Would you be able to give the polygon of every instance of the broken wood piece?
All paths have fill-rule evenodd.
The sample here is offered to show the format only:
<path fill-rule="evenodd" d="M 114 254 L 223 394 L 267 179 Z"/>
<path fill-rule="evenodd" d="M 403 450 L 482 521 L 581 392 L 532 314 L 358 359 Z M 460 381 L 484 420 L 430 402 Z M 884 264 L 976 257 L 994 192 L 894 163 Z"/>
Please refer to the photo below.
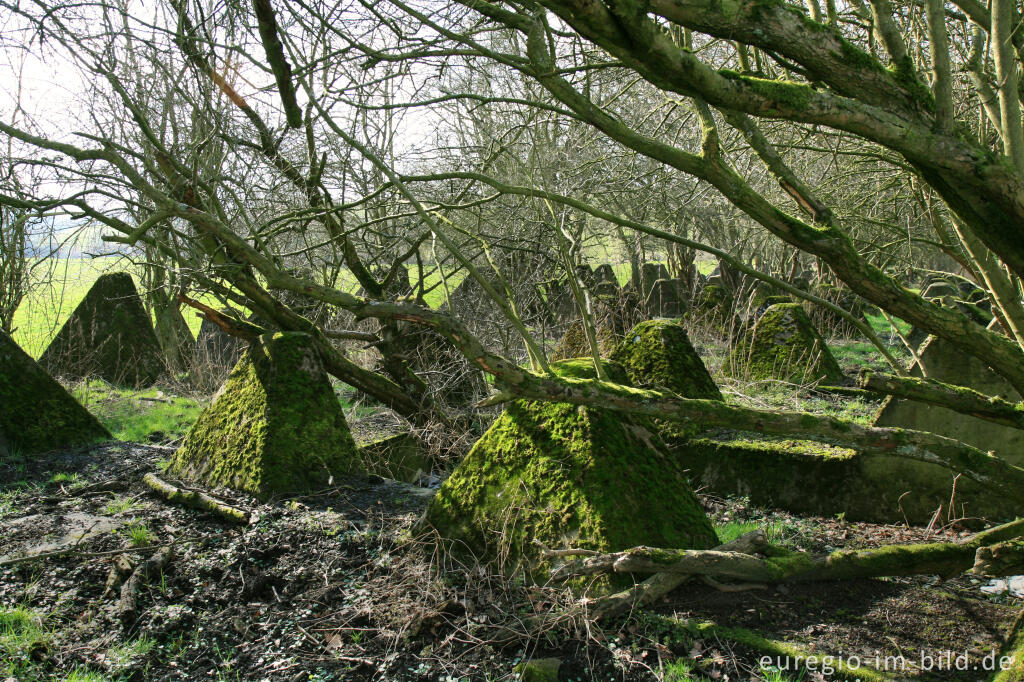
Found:
<path fill-rule="evenodd" d="M 135 564 L 127 554 L 120 554 L 113 559 L 103 594 L 101 595 L 101 599 L 106 599 L 111 597 L 116 593 L 123 583 L 124 579 L 134 570 Z"/>
<path fill-rule="evenodd" d="M 1024 540 L 1017 538 L 990 545 L 979 547 L 976 553 L 974 565 L 970 572 L 977 574 L 992 577 L 1024 574 Z"/>
<path fill-rule="evenodd" d="M 651 603 L 674 590 L 692 577 L 686 574 L 661 572 L 653 575 L 633 587 L 596 600 L 590 606 L 590 615 L 599 620 L 620 615 L 636 607 Z M 750 554 L 761 553 L 770 547 L 763 530 L 758 529 L 715 548 L 718 552 L 738 552 Z"/>

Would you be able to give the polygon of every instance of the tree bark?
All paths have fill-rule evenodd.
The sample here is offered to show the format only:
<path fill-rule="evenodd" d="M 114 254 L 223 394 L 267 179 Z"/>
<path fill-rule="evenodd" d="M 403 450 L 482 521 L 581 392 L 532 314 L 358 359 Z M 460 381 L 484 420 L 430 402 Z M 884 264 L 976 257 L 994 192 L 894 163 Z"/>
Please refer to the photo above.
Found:
<path fill-rule="evenodd" d="M 879 393 L 938 406 L 1005 426 L 1024 430 L 1024 403 L 1012 403 L 999 397 L 986 395 L 967 387 L 957 386 L 940 382 L 932 379 L 912 377 L 902 377 L 862 370 L 857 383 L 861 388 Z"/>

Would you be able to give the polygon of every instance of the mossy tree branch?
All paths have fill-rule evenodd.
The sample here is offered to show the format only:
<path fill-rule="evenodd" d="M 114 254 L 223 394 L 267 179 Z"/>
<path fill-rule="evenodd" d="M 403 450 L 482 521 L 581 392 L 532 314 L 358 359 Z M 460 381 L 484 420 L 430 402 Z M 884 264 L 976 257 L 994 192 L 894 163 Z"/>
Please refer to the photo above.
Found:
<path fill-rule="evenodd" d="M 724 546 L 711 550 L 689 550 L 640 547 L 591 557 L 562 566 L 552 576 L 561 579 L 604 572 L 644 574 L 668 573 L 744 582 L 769 583 L 820 581 L 929 574 L 951 577 L 972 569 L 978 555 L 990 556 L 995 547 L 1019 562 L 1020 535 L 1024 533 L 1024 520 L 1019 519 L 975 535 L 963 542 L 896 545 L 860 550 L 842 550 L 820 557 L 767 545 L 750 552 Z"/>
<path fill-rule="evenodd" d="M 870 371 L 862 371 L 858 379 L 858 385 L 863 389 L 904 399 L 935 405 L 991 422 L 1019 429 L 1024 429 L 1024 403 L 1012 403 L 997 396 L 987 396 L 967 387 L 953 385 L 926 378 L 903 377 L 877 373 Z"/>

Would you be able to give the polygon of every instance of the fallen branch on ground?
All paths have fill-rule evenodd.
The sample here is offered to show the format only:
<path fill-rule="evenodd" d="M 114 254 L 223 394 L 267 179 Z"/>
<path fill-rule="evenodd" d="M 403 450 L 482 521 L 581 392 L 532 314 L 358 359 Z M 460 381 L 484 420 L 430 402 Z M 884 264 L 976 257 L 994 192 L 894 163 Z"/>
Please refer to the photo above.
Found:
<path fill-rule="evenodd" d="M 772 546 L 765 541 L 763 533 L 757 531 L 710 550 L 685 550 L 642 547 L 575 560 L 553 571 L 552 577 L 558 579 L 605 573 L 650 573 L 650 577 L 631 588 L 590 602 L 590 614 L 598 619 L 616 616 L 638 606 L 652 602 L 695 576 L 741 583 L 771 583 L 832 580 L 927 574 L 954 576 L 971 569 L 984 548 L 1013 547 L 1003 551 L 1015 561 L 1021 556 L 1023 543 L 1014 540 L 1024 534 L 1024 518 L 983 531 L 960 543 L 939 543 L 891 546 L 864 550 L 838 551 L 821 558 Z"/>
<path fill-rule="evenodd" d="M 136 617 L 138 611 L 137 599 L 143 585 L 161 572 L 169 562 L 173 554 L 173 547 L 168 545 L 150 557 L 136 568 L 132 573 L 130 578 L 122 585 L 120 599 L 116 611 L 119 620 L 126 625 Z"/>
<path fill-rule="evenodd" d="M 162 548 L 168 545 L 140 547 L 94 552 L 83 552 L 77 551 L 79 546 L 77 543 L 61 549 L 42 553 L 32 554 L 0 561 L 0 568 L 16 564 L 33 560 L 52 558 L 69 554 L 84 558 L 93 558 L 131 552 L 144 552 Z"/>
<path fill-rule="evenodd" d="M 599 620 L 620 615 L 636 607 L 651 603 L 670 592 L 691 578 L 690 574 L 659 572 L 631 588 L 597 599 L 589 605 L 590 615 Z M 712 551 L 725 552 L 758 553 L 770 546 L 762 530 L 755 530 L 727 543 L 718 546 Z"/>
<path fill-rule="evenodd" d="M 101 599 L 106 599 L 113 596 L 122 585 L 126 576 L 130 575 L 134 569 L 136 565 L 127 554 L 123 553 L 116 556 L 112 562 L 103 594 L 101 595 Z"/>
<path fill-rule="evenodd" d="M 214 513 L 230 521 L 247 524 L 251 522 L 250 512 L 222 502 L 200 491 L 184 489 L 170 484 L 162 480 L 150 472 L 144 476 L 143 482 L 152 490 L 169 502 L 183 505 L 193 508 Z"/>

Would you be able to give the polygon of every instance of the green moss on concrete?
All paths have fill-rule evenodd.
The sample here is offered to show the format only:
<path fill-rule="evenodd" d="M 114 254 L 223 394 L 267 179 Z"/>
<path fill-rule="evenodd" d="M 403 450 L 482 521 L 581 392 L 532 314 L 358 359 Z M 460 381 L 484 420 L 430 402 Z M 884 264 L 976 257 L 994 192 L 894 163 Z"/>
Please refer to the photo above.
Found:
<path fill-rule="evenodd" d="M 250 345 L 209 407 L 199 418 L 172 459 L 169 469 L 170 475 L 198 481 L 210 486 L 223 486 L 263 496 L 326 487 L 331 479 L 362 469 L 355 445 L 340 406 L 309 336 L 301 333 L 266 334 Z"/>
<path fill-rule="evenodd" d="M 432 469 L 432 462 L 419 441 L 411 432 L 392 435 L 373 441 L 358 443 L 360 458 L 366 468 L 367 472 L 395 480 L 413 483 L 417 481 L 421 475 L 430 473 Z"/>
<path fill-rule="evenodd" d="M 585 335 L 582 320 L 576 319 L 571 322 L 551 355 L 551 359 L 558 360 L 588 356 L 592 353 Z M 596 330 L 596 334 L 599 352 L 603 358 L 611 354 L 619 342 L 620 338 L 610 327 L 598 325 Z"/>
<path fill-rule="evenodd" d="M 587 357 L 578 357 L 558 361 L 554 369 L 559 377 L 571 379 L 597 379 L 593 358 Z M 633 385 L 625 368 L 620 364 L 612 360 L 602 360 L 601 364 L 608 381 L 626 386 Z"/>
<path fill-rule="evenodd" d="M 853 450 L 821 441 L 773 438 L 751 433 L 715 430 L 696 438 L 676 437 L 669 432 L 663 432 L 672 453 L 691 476 L 691 484 L 718 495 L 747 496 L 754 505 L 781 509 L 801 514 L 830 516 L 843 513 L 847 519 L 861 521 L 927 523 L 940 505 L 947 510 L 953 490 L 955 474 L 944 467 L 894 456 L 862 455 Z M 954 516 L 997 519 L 1010 518 L 1024 513 L 1022 501 L 993 495 L 982 485 L 962 477 L 956 483 Z M 970 468 L 972 460 L 966 459 L 958 464 Z"/>
<path fill-rule="evenodd" d="M 143 305 L 130 275 L 126 273 L 109 273 L 98 278 L 82 301 L 62 327 L 40 358 L 39 364 L 52 375 L 78 379 L 94 376 L 116 385 L 151 386 L 166 370 L 161 349 L 148 314 Z"/>
<path fill-rule="evenodd" d="M 425 521 L 447 539 L 483 560 L 496 561 L 507 573 L 522 568 L 537 579 L 546 572 L 536 540 L 551 548 L 577 547 L 609 552 L 640 545 L 681 548 L 710 548 L 717 543 L 714 530 L 688 485 L 682 468 L 669 457 L 657 435 L 639 423 L 612 412 L 558 403 L 515 401 L 493 424 L 443 485 L 428 508 Z"/>
<path fill-rule="evenodd" d="M 519 676 L 520 682 L 558 682 L 561 663 L 560 659 L 550 658 L 544 659 L 536 659 L 524 662 L 515 666 L 515 671 Z"/>
<path fill-rule="evenodd" d="M 722 400 L 722 395 L 687 336 L 684 328 L 677 321 L 661 320 L 652 320 L 639 323 L 630 331 L 610 357 L 625 368 L 632 385 L 644 388 L 665 388 L 683 397 Z"/>
<path fill-rule="evenodd" d="M 757 322 L 753 330 L 735 347 L 728 360 L 728 364 L 732 372 L 756 380 L 779 379 L 796 383 L 823 381 L 829 383 L 842 381 L 843 373 L 824 340 L 811 323 L 802 307 L 797 302 L 770 306 Z"/>
<path fill-rule="evenodd" d="M 30 454 L 89 444 L 111 438 L 109 432 L 57 382 L 50 376 L 4 332 L 0 330 L 0 458 L 8 451 Z"/>

